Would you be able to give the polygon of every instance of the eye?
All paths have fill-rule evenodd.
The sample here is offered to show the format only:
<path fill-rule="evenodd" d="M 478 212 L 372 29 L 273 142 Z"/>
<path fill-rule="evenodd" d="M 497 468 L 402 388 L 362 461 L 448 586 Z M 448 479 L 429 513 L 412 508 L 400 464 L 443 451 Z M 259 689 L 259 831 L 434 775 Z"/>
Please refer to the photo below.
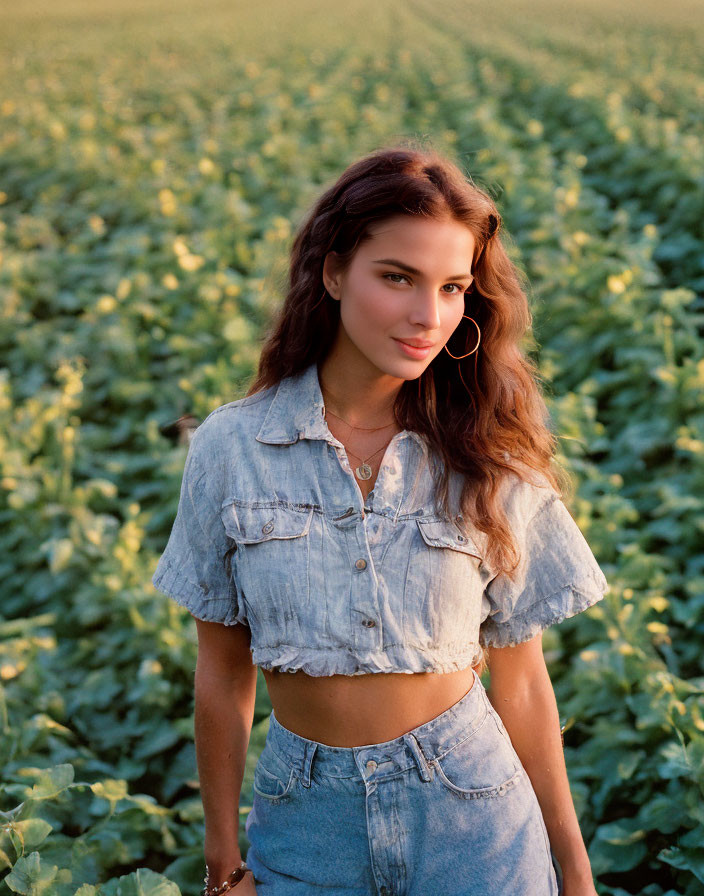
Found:
<path fill-rule="evenodd" d="M 396 273 L 388 273 L 384 275 L 385 278 L 392 277 L 400 277 L 407 280 L 408 278 L 403 275 Z M 397 281 L 390 281 L 393 282 L 399 282 Z"/>
<path fill-rule="evenodd" d="M 445 286 L 455 286 L 458 292 L 446 294 L 451 295 L 464 294 L 466 288 L 459 284 L 454 283 L 452 284 L 445 284 Z M 408 280 L 407 276 L 397 273 L 392 272 L 382 275 L 386 278 L 399 277 L 403 280 Z M 393 280 L 391 282 L 398 282 L 400 281 Z"/>

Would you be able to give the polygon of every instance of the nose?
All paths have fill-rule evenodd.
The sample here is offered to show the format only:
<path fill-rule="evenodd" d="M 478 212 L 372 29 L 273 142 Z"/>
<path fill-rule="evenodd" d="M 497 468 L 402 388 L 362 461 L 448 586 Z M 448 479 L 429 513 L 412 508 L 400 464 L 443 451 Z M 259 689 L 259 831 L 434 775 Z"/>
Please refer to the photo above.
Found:
<path fill-rule="evenodd" d="M 429 331 L 439 329 L 440 325 L 439 302 L 438 294 L 425 290 L 419 292 L 413 307 L 413 311 L 411 317 L 411 322 L 415 324 L 419 324 L 423 329 Z"/>

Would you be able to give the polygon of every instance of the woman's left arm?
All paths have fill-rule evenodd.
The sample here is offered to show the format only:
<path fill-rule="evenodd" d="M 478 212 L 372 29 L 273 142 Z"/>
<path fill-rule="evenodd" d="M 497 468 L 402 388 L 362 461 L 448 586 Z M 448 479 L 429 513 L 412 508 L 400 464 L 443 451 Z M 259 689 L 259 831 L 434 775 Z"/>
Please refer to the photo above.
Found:
<path fill-rule="evenodd" d="M 563 896 L 596 896 L 589 859 L 580 829 L 570 790 L 564 757 L 558 710 L 554 691 L 545 663 L 542 646 L 542 633 L 529 640 L 512 647 L 486 647 L 491 683 L 487 691 L 491 703 L 503 722 L 516 752 L 530 779 L 541 809 L 548 833 L 551 848 L 563 872 Z"/>

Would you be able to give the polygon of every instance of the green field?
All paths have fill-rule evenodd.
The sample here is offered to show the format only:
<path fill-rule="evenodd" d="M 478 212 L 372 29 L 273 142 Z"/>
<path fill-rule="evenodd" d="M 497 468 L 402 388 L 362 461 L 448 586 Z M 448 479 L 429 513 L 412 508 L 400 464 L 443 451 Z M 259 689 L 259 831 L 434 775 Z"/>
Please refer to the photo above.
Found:
<path fill-rule="evenodd" d="M 193 743 L 194 624 L 188 613 L 154 590 L 150 580 L 175 515 L 186 448 L 162 436 L 159 426 L 187 412 L 202 420 L 216 406 L 244 395 L 269 321 L 284 294 L 291 236 L 316 197 L 357 157 L 399 138 L 425 139 L 449 155 L 495 198 L 504 220 L 510 254 L 529 279 L 535 327 L 527 347 L 545 377 L 562 459 L 574 474 L 577 497 L 570 507 L 608 578 L 611 592 L 594 608 L 545 632 L 543 642 L 560 709 L 571 786 L 600 895 L 704 895 L 704 55 L 704 6 L 699 2 L 463 2 L 458 0 L 322 3 L 131 0 L 104 4 L 28 0 L 0 13 L 0 570 L 0 892 L 53 896 L 174 896 L 198 893 L 203 877 L 203 821 Z M 243 855 L 252 774 L 271 709 L 261 673 L 240 811 Z"/>

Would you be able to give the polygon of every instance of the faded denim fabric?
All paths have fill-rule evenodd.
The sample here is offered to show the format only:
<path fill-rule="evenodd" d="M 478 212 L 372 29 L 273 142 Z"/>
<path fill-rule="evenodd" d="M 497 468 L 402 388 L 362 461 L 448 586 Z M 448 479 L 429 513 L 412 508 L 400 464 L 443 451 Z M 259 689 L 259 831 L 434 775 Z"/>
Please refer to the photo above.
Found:
<path fill-rule="evenodd" d="M 560 866 L 554 858 L 537 796 L 498 713 L 494 709 L 475 669 L 472 687 L 459 701 L 431 720 L 388 742 L 354 747 L 335 747 L 304 738 L 281 725 L 271 711 L 265 745 L 254 771 L 253 802 L 244 824 L 249 846 L 245 855 L 259 896 L 306 896 L 317 893 L 336 896 L 558 896 L 562 891 Z"/>
<path fill-rule="evenodd" d="M 301 669 L 314 676 L 384 672 L 449 672 L 477 664 L 481 646 L 516 644 L 599 601 L 608 589 L 607 581 L 578 526 L 548 483 L 509 477 L 504 485 L 505 507 L 523 557 L 514 583 L 486 563 L 486 536 L 458 514 L 447 519 L 435 506 L 431 465 L 435 462 L 422 435 L 406 430 L 396 434 L 388 446 L 373 490 L 364 500 L 342 444 L 328 430 L 316 363 L 262 392 L 216 407 L 195 431 L 188 450 L 176 520 L 151 582 L 201 620 L 250 626 L 253 665 L 290 671 Z M 451 474 L 451 505 L 457 509 L 462 480 Z"/>

